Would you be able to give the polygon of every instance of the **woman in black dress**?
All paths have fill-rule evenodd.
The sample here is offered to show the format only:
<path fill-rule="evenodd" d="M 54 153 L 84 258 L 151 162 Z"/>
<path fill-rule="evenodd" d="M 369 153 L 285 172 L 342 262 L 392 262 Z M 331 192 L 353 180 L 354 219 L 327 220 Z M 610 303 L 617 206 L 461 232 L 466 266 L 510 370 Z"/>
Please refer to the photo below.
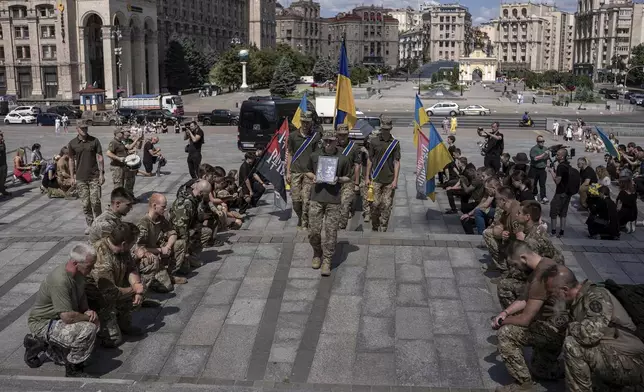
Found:
<path fill-rule="evenodd" d="M 601 186 L 597 191 L 597 197 L 592 194 L 596 192 L 589 191 L 589 201 L 588 205 L 590 214 L 586 222 L 590 238 L 616 240 L 620 238 L 619 225 L 619 218 L 616 203 L 610 197 L 610 189 L 605 186 Z"/>
<path fill-rule="evenodd" d="M 620 227 L 624 229 L 627 233 L 631 233 L 635 231 L 635 226 L 638 214 L 637 201 L 637 194 L 634 187 L 633 181 L 629 178 L 620 178 L 619 183 L 620 191 L 616 200 L 617 203 Z"/>

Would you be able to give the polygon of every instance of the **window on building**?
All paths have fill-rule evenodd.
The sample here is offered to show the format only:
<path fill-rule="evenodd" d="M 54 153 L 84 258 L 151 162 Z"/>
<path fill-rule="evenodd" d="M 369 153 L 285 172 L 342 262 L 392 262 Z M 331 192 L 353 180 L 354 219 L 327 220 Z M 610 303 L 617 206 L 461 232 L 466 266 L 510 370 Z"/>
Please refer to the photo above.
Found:
<path fill-rule="evenodd" d="M 46 60 L 52 60 L 56 59 L 56 46 L 54 45 L 46 45 L 42 46 L 42 58 Z"/>
<path fill-rule="evenodd" d="M 4 48 L 3 46 L 0 46 L 0 59 L 3 60 L 5 59 L 5 55 Z"/>
<path fill-rule="evenodd" d="M 0 93 L 5 94 L 7 85 L 6 82 L 6 72 L 4 67 L 0 67 Z"/>
<path fill-rule="evenodd" d="M 439 19 L 441 23 L 442 22 L 444 21 L 444 17 L 441 16 Z"/>
<path fill-rule="evenodd" d="M 10 8 L 11 16 L 11 17 L 15 19 L 26 18 L 27 14 L 27 8 L 22 6 L 14 6 Z"/>
<path fill-rule="evenodd" d="M 56 98 L 58 94 L 57 68 L 58 67 L 43 67 L 43 75 L 44 87 L 43 92 L 44 94 L 44 98 L 49 99 Z"/>
<path fill-rule="evenodd" d="M 54 7 L 52 6 L 39 6 L 38 9 L 38 15 L 42 18 L 46 18 L 53 17 L 55 16 Z"/>
<path fill-rule="evenodd" d="M 31 67 L 17 67 L 18 90 L 18 94 L 19 98 L 27 98 L 31 97 L 33 85 L 32 84 Z"/>
<path fill-rule="evenodd" d="M 54 38 L 55 36 L 55 26 L 51 25 L 47 25 L 49 26 L 41 26 L 41 38 Z"/>
<path fill-rule="evenodd" d="M 17 39 L 28 39 L 29 37 L 29 30 L 28 26 L 15 26 L 14 29 L 14 37 Z"/>
<path fill-rule="evenodd" d="M 31 59 L 30 48 L 29 46 L 16 46 L 16 58 L 19 59 Z"/>

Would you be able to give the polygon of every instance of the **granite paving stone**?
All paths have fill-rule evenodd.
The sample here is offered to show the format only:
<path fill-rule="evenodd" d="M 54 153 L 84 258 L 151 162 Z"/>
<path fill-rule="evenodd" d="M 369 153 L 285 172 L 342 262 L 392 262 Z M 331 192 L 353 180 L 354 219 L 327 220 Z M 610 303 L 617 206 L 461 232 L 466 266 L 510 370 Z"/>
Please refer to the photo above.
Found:
<path fill-rule="evenodd" d="M 395 278 L 395 264 L 393 261 L 393 257 L 388 258 L 384 257 L 376 257 L 372 256 L 374 246 L 370 246 L 369 258 L 367 261 L 367 270 L 366 277 L 369 279 L 382 278 L 380 279 Z"/>
<path fill-rule="evenodd" d="M 500 311 L 500 307 L 495 302 L 490 292 L 486 289 L 475 287 L 466 287 L 462 286 L 458 288 L 465 311 Z"/>
<path fill-rule="evenodd" d="M 331 293 L 341 295 L 350 295 L 354 296 L 363 294 L 364 289 L 366 268 L 362 267 L 348 267 L 343 265 L 339 267 L 334 280 Z"/>
<path fill-rule="evenodd" d="M 427 278 L 427 286 L 428 296 L 431 302 L 432 298 L 459 298 L 459 293 L 457 289 L 456 283 L 454 279 L 444 278 Z"/>
<path fill-rule="evenodd" d="M 482 382 L 477 357 L 471 349 L 472 343 L 467 336 L 451 336 L 447 335 L 435 340 L 441 378 L 441 386 L 446 387 L 477 388 L 482 387 Z"/>
<path fill-rule="evenodd" d="M 300 338 L 296 339 L 282 339 L 278 342 L 274 342 L 271 348 L 270 354 L 269 361 L 274 362 L 287 362 L 291 363 L 295 361 L 295 359 L 300 342 Z"/>
<path fill-rule="evenodd" d="M 356 350 L 358 352 L 393 352 L 395 341 L 395 319 L 392 317 L 380 317 L 363 316 L 360 325 Z"/>
<path fill-rule="evenodd" d="M 212 351 L 202 376 L 209 377 L 244 380 L 245 378 L 257 330 L 256 326 L 225 324 L 222 329 L 212 349 Z"/>
<path fill-rule="evenodd" d="M 353 371 L 355 356 L 356 335 L 352 333 L 321 333 L 318 342 L 310 372 L 307 382 L 312 383 L 322 383 L 326 384 L 333 383 L 350 384 L 353 380 Z"/>
<path fill-rule="evenodd" d="M 411 264 L 422 265 L 423 255 L 423 249 L 419 247 L 409 246 L 397 246 L 395 249 L 395 262 L 398 264 Z"/>
<path fill-rule="evenodd" d="M 394 305 L 396 292 L 396 284 L 394 280 L 386 279 L 369 279 L 366 281 L 362 309 L 363 314 L 371 316 L 394 317 L 395 307 Z"/>
<path fill-rule="evenodd" d="M 165 364 L 166 360 L 172 351 L 179 334 L 171 333 L 156 333 L 148 336 L 138 344 L 128 359 L 121 367 L 118 372 L 123 373 L 150 374 L 159 374 Z"/>
<path fill-rule="evenodd" d="M 236 256 L 227 256 L 223 263 L 223 264 L 217 273 L 216 278 L 221 279 L 243 279 L 252 261 L 252 256 Z"/>
<path fill-rule="evenodd" d="M 397 283 L 397 293 L 396 302 L 398 306 L 427 306 L 427 296 L 426 289 L 424 284 L 415 284 Z"/>
<path fill-rule="evenodd" d="M 448 248 L 449 259 L 451 263 L 454 268 L 480 268 L 480 263 L 478 259 L 475 255 L 472 249 L 459 248 L 453 247 Z"/>
<path fill-rule="evenodd" d="M 242 282 L 241 286 L 237 294 L 237 298 L 262 299 L 267 299 L 269 295 L 270 289 L 273 282 L 272 278 L 256 278 L 246 277 Z"/>
<path fill-rule="evenodd" d="M 427 278 L 454 278 L 454 272 L 452 267 L 450 263 L 447 259 L 440 260 L 436 259 L 429 260 L 425 259 L 423 263 L 424 265 L 424 273 Z"/>
<path fill-rule="evenodd" d="M 398 385 L 420 385 L 424 386 L 437 387 L 441 385 L 441 379 L 438 358 L 435 351 L 435 346 L 430 340 L 398 340 L 395 347 L 396 369 L 396 380 Z"/>
<path fill-rule="evenodd" d="M 327 308 L 326 315 L 322 328 L 322 333 L 333 334 L 345 333 L 348 334 L 357 334 L 360 320 L 361 297 L 355 296 L 348 296 L 331 294 Z"/>
<path fill-rule="evenodd" d="M 396 278 L 398 282 L 419 283 L 424 281 L 423 265 L 403 264 L 396 264 Z M 422 259 L 415 259 L 418 263 L 422 263 Z"/>
<path fill-rule="evenodd" d="M 428 308 L 424 307 L 397 307 L 395 314 L 395 335 L 397 339 L 432 339 L 432 326 L 430 312 Z"/>
<path fill-rule="evenodd" d="M 274 275 L 277 268 L 278 260 L 270 259 L 260 259 L 256 257 L 252 261 L 250 266 L 247 272 L 246 277 L 257 278 L 272 278 Z"/>
<path fill-rule="evenodd" d="M 396 377 L 395 354 L 393 353 L 357 353 L 355 361 L 354 367 L 353 384 L 384 385 L 391 385 L 396 383 Z"/>
<path fill-rule="evenodd" d="M 254 326 L 259 325 L 266 303 L 266 299 L 249 299 L 238 297 L 233 303 L 231 307 L 226 320 L 226 324 Z"/>
<path fill-rule="evenodd" d="M 202 304 L 207 305 L 221 305 L 232 304 L 242 282 L 238 280 L 223 280 L 215 279 L 208 288 L 202 299 Z"/>
<path fill-rule="evenodd" d="M 200 375 L 208 359 L 211 348 L 204 346 L 183 346 L 177 345 L 169 356 L 165 365 L 161 371 L 161 375 L 180 376 L 196 376 Z"/>
<path fill-rule="evenodd" d="M 292 363 L 284 362 L 268 362 L 267 365 L 264 380 L 268 381 L 281 382 L 287 382 L 291 373 L 293 365 Z"/>
<path fill-rule="evenodd" d="M 433 328 L 433 334 L 461 334 L 468 335 L 470 334 L 464 309 L 460 300 L 440 299 L 435 299 L 430 302 L 430 312 Z"/>
<path fill-rule="evenodd" d="M 454 270 L 457 286 L 469 286 L 485 288 L 487 287 L 487 281 L 480 268 L 458 268 Z"/>
<path fill-rule="evenodd" d="M 312 301 L 289 301 L 283 300 L 281 304 L 280 312 L 287 313 L 309 314 L 311 310 L 312 306 Z"/>
<path fill-rule="evenodd" d="M 179 345 L 202 345 L 211 346 L 216 340 L 220 330 L 229 311 L 230 306 L 200 306 L 196 308 L 192 316 L 188 322 L 181 335 L 178 342 Z"/>

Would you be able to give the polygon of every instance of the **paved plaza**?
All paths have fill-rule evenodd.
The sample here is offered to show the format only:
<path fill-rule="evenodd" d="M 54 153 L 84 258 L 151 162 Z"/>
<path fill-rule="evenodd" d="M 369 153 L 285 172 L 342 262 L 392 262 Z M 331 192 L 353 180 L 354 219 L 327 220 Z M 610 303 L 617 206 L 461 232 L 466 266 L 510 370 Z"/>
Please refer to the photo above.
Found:
<path fill-rule="evenodd" d="M 373 233 L 354 216 L 347 231 L 340 232 L 332 277 L 322 278 L 310 267 L 311 251 L 305 231 L 298 231 L 290 211 L 275 211 L 270 191 L 240 231 L 222 233 L 229 243 L 222 247 L 208 249 L 201 255 L 206 264 L 170 295 L 154 295 L 164 306 L 135 313 L 134 323 L 148 332 L 141 340 L 130 340 L 117 349 L 98 349 L 88 370 L 101 375 L 101 380 L 63 380 L 63 369 L 49 363 L 36 370 L 24 365 L 22 340 L 27 331 L 26 320 L 41 281 L 52 269 L 66 261 L 72 242 L 86 240 L 80 201 L 51 199 L 41 195 L 36 184 L 11 187 L 16 197 L 0 201 L 0 381 L 3 391 L 85 390 L 90 391 L 267 391 L 288 389 L 302 391 L 484 391 L 510 381 L 496 350 L 496 339 L 488 320 L 500 311 L 494 286 L 479 268 L 487 253 L 477 247 L 480 237 L 464 235 L 457 215 L 443 216 L 448 204 L 444 193 L 438 193 L 437 203 L 415 199 L 415 156 L 410 129 L 393 129 L 402 146 L 402 170 L 388 233 Z M 610 278 L 622 283 L 644 283 L 644 228 L 617 241 L 586 240 L 584 217 L 571 209 L 565 238 L 552 240 L 563 252 L 567 263 L 579 277 L 598 281 Z M 182 135 L 161 135 L 160 147 L 169 162 L 162 177 L 137 178 L 136 195 L 145 200 L 152 192 L 162 192 L 172 201 L 179 186 L 188 179 Z M 236 148 L 236 130 L 231 127 L 205 128 L 204 162 L 238 170 L 243 155 Z M 39 142 L 47 158 L 75 135 L 55 136 L 51 127 L 15 127 L 3 127 L 8 150 Z M 504 130 L 507 153 L 526 152 L 535 142 L 534 130 Z M 482 163 L 474 130 L 458 130 L 456 145 L 476 164 Z M 106 147 L 112 135 L 109 127 L 95 127 L 90 130 Z M 147 205 L 140 202 L 126 218 L 134 222 L 143 215 Z M 112 187 L 109 173 L 102 193 L 106 209 Z M 604 160 L 598 155 L 591 157 L 593 166 Z M 562 390 L 562 385 L 546 385 L 551 390 Z M 550 197 L 555 186 L 549 178 Z"/>

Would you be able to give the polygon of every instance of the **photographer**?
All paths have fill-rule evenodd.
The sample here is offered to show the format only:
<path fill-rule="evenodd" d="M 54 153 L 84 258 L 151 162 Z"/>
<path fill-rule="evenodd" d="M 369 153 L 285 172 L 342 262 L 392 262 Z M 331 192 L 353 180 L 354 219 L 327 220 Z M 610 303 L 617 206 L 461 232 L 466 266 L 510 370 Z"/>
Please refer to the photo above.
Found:
<path fill-rule="evenodd" d="M 553 197 L 550 206 L 551 230 L 551 234 L 559 237 L 563 236 L 566 223 L 566 219 L 571 196 L 578 193 L 580 181 L 579 171 L 571 167 L 568 161 L 568 151 L 564 148 L 560 148 L 556 154 L 556 161 L 558 164 L 555 171 L 553 163 L 548 169 L 556 185 L 555 195 Z M 559 218 L 560 226 L 558 235 L 556 229 L 557 218 Z"/>
<path fill-rule="evenodd" d="M 486 132 L 480 126 L 477 130 L 477 134 L 481 137 L 484 137 L 485 139 L 481 152 L 484 157 L 484 166 L 487 167 L 493 168 L 495 172 L 499 172 L 501 166 L 501 162 L 500 158 L 504 149 L 504 141 L 503 134 L 499 132 L 499 122 L 493 122 L 491 126 L 491 132 Z"/>
<path fill-rule="evenodd" d="M 204 142 L 204 134 L 198 125 L 196 121 L 192 121 L 185 129 L 184 140 L 189 140 L 189 143 L 184 150 L 188 153 L 187 160 L 190 176 L 194 179 L 198 178 L 198 171 L 202 158 L 201 149 Z"/>

